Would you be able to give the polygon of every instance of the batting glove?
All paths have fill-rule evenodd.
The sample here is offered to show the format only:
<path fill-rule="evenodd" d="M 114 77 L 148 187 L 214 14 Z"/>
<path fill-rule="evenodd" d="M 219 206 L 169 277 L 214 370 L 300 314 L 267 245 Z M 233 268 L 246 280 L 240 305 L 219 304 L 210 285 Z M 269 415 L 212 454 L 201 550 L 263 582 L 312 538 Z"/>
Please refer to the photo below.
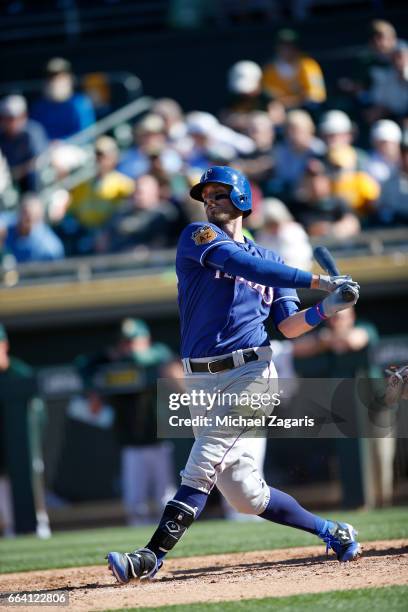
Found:
<path fill-rule="evenodd" d="M 353 281 L 351 276 L 349 275 L 327 276 L 329 275 L 319 275 L 318 283 L 317 288 L 325 291 L 331 293 L 336 291 L 338 287 L 346 283 L 347 285 L 352 287 L 356 286 L 359 288 L 357 282 Z"/>
<path fill-rule="evenodd" d="M 356 283 L 346 282 L 348 283 L 343 283 L 339 286 L 327 297 L 320 304 L 322 311 L 325 317 L 330 317 L 340 311 L 351 307 L 355 305 L 359 297 L 360 286 Z M 342 292 L 345 286 L 355 295 L 353 301 L 346 301 Z"/>

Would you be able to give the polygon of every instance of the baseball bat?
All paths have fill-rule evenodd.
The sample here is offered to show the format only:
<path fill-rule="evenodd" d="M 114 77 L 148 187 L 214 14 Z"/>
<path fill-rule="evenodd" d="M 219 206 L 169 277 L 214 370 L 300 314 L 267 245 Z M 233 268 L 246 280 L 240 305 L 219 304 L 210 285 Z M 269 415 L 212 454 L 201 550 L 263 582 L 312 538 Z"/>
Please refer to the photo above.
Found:
<path fill-rule="evenodd" d="M 341 275 L 334 260 L 332 256 L 326 247 L 321 246 L 317 246 L 314 250 L 314 255 L 315 259 L 322 269 L 326 272 L 331 276 L 336 276 Z M 355 295 L 352 289 L 346 285 L 342 288 L 342 295 L 345 301 L 350 302 L 355 299 Z"/>

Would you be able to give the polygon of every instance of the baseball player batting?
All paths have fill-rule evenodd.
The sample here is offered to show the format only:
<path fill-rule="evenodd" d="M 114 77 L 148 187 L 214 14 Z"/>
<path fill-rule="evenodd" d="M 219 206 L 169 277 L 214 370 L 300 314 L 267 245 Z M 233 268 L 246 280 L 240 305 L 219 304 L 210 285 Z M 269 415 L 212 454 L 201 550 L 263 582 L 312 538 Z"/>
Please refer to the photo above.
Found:
<path fill-rule="evenodd" d="M 215 166 L 207 170 L 190 192 L 192 198 L 203 203 L 208 222 L 192 223 L 184 229 L 179 240 L 176 259 L 181 327 L 181 350 L 187 388 L 193 384 L 207 391 L 250 391 L 261 381 L 276 388 L 277 380 L 272 351 L 264 323 L 269 315 L 283 336 L 292 338 L 302 335 L 339 311 L 354 306 L 359 296 L 359 285 L 348 276 L 317 275 L 285 265 L 279 255 L 255 243 L 243 236 L 243 218 L 251 213 L 252 198 L 249 182 L 243 174 L 231 167 Z M 164 559 L 203 510 L 211 490 L 215 485 L 237 511 L 257 515 L 269 521 L 303 530 L 316 535 L 332 549 L 340 562 L 355 560 L 361 553 L 355 530 L 350 524 L 327 520 L 304 509 L 293 497 L 268 485 L 259 473 L 251 449 L 255 440 L 238 434 L 222 436 L 210 427 L 194 429 L 195 440 L 182 476 L 182 483 L 174 498 L 167 503 L 159 524 L 146 546 L 129 553 L 110 552 L 107 556 L 109 568 L 119 583 L 127 583 L 131 580 L 152 578 L 162 566 Z M 296 288 L 312 288 L 326 291 L 329 295 L 312 307 L 300 311 Z M 354 294 L 354 300 L 344 297 L 345 284 Z M 225 407 L 214 406 L 213 410 L 225 411 Z"/>

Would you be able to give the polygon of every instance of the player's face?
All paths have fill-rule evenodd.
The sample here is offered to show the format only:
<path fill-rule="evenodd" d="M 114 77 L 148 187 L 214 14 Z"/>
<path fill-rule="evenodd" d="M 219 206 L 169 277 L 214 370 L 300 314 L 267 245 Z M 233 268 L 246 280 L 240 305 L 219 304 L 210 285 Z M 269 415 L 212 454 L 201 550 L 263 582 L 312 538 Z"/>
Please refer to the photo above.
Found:
<path fill-rule="evenodd" d="M 242 214 L 232 203 L 229 196 L 230 190 L 228 187 L 217 183 L 208 183 L 203 187 L 202 194 L 206 214 L 209 221 L 217 224 L 222 224 L 237 218 Z"/>

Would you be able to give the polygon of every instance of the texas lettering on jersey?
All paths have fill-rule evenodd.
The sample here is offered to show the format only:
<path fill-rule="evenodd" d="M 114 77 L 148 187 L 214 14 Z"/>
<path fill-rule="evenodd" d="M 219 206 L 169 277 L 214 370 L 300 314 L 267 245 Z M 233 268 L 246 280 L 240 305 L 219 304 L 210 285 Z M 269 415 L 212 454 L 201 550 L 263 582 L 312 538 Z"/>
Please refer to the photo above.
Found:
<path fill-rule="evenodd" d="M 219 270 L 215 270 L 215 278 L 219 279 L 221 278 L 233 280 L 237 282 L 244 283 L 251 288 L 259 293 L 262 297 L 263 302 L 267 305 L 272 305 L 274 293 L 273 288 L 249 281 L 242 277 L 235 277 Z"/>

